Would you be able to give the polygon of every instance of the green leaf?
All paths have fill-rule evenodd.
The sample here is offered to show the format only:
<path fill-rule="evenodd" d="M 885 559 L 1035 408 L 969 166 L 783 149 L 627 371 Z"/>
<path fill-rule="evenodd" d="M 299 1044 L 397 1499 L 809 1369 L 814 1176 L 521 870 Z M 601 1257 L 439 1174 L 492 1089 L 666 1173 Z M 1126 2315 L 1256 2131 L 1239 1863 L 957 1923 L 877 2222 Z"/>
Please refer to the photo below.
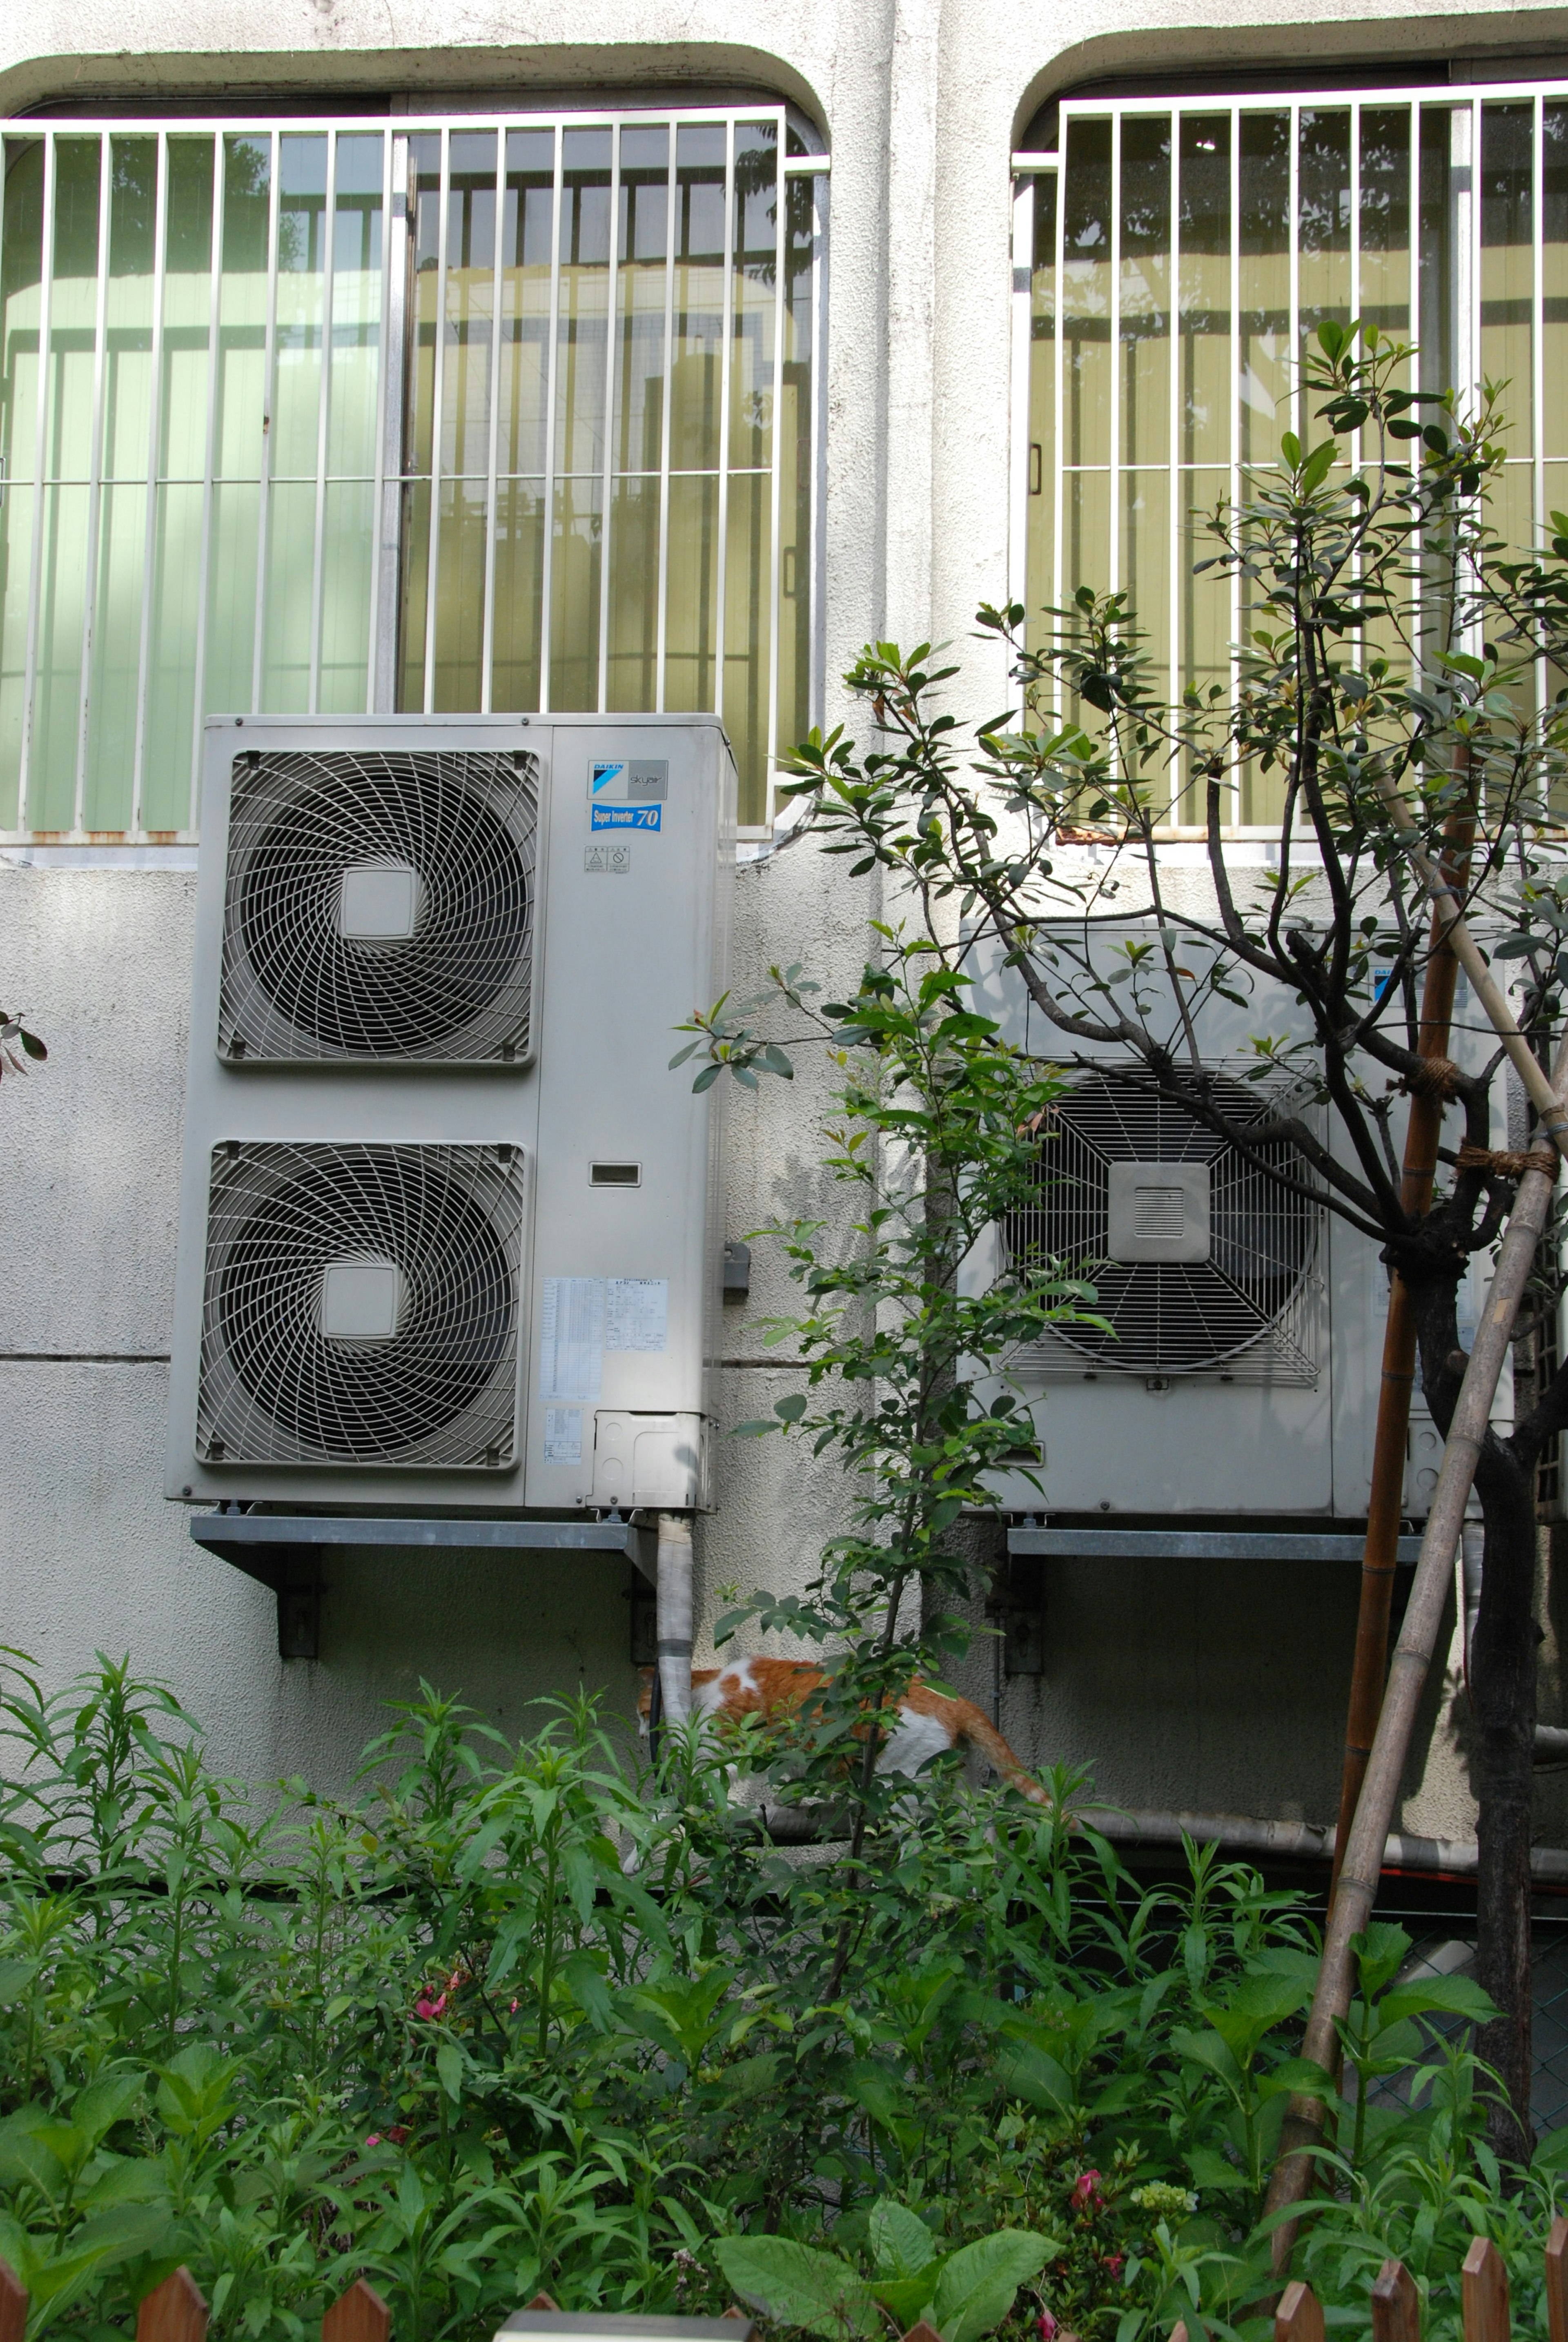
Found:
<path fill-rule="evenodd" d="M 1019 2287 L 1040 2273 L 1045 2263 L 1047 2247 L 1042 2238 L 1018 2230 L 1004 2229 L 957 2250 L 944 2262 L 932 2303 L 932 2319 L 946 2342 L 973 2342 L 1002 2323 L 1011 2312 Z"/>
<path fill-rule="evenodd" d="M 1333 439 L 1323 443 L 1310 454 L 1302 468 L 1299 480 L 1299 492 L 1304 495 L 1313 494 L 1322 485 L 1339 453 L 1338 443 Z"/>
<path fill-rule="evenodd" d="M 936 2256 L 935 2241 L 924 2222 L 910 2209 L 891 2198 L 882 2198 L 873 2207 L 868 2222 L 871 2248 L 880 2274 L 886 2278 L 914 2277 L 925 2268 Z"/>
<path fill-rule="evenodd" d="M 929 2306 L 940 2274 L 942 2263 L 938 2260 L 915 2276 L 898 2278 L 879 2278 L 872 2282 L 871 2290 L 876 2301 L 892 2313 L 900 2327 L 906 2329 L 920 2318 Z"/>
<path fill-rule="evenodd" d="M 714 2254 L 727 2281 L 743 2298 L 777 2322 L 824 2337 L 824 2342 L 851 2342 L 851 2337 L 864 2337 L 869 2342 L 882 2331 L 873 2292 L 848 2264 L 836 2257 L 773 2235 L 724 2237 L 716 2244 Z"/>
<path fill-rule="evenodd" d="M 444 2040 L 437 2048 L 435 2063 L 437 2071 L 443 2088 L 454 2104 L 461 2102 L 464 2065 L 463 2054 L 454 2043 Z"/>
<path fill-rule="evenodd" d="M 40 1964 L 37 1960 L 21 1959 L 0 1960 L 0 2006 L 8 2006 L 21 1997 L 38 1973 Z"/>
<path fill-rule="evenodd" d="M 1185 2159 L 1194 2184 L 1200 2190 L 1225 2192 L 1245 2189 L 1248 2185 L 1247 2177 L 1213 2148 L 1198 2146 L 1189 2151 Z"/>
<path fill-rule="evenodd" d="M 1031 2043 L 1009 2043 L 1003 2049 L 997 2060 L 997 2077 L 1006 2094 L 1053 2112 L 1068 2113 L 1074 2104 L 1074 2092 L 1068 2074 L 1057 2059 Z"/>

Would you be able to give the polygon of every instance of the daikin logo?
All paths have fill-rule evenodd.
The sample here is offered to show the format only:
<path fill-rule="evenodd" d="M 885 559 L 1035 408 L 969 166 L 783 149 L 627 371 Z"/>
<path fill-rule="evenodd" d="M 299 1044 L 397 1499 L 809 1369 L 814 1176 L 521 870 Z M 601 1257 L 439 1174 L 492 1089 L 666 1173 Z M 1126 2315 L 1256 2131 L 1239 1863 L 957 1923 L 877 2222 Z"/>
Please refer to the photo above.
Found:
<path fill-rule="evenodd" d="M 625 772 L 624 763 L 594 763 L 592 768 L 591 782 L 591 793 L 596 796 L 608 788 Z"/>

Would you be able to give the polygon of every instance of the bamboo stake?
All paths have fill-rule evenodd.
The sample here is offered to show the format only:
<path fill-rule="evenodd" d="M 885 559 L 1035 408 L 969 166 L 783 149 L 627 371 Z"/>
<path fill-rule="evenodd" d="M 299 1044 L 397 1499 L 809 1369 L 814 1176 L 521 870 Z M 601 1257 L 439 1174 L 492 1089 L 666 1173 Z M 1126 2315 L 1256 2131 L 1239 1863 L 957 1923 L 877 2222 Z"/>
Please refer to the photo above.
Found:
<path fill-rule="evenodd" d="M 391 2325 L 389 2309 L 363 2277 L 355 2281 L 325 2314 L 322 2325 L 322 2342 L 390 2342 Z"/>
<path fill-rule="evenodd" d="M 1414 2282 L 1401 2261 L 1392 2258 L 1383 2263 L 1372 2292 L 1372 2317 L 1373 2342 L 1421 2342 L 1419 2294 Z"/>
<path fill-rule="evenodd" d="M 1381 1707 L 1387 1668 L 1388 1627 L 1401 1518 L 1416 1346 L 1413 1296 L 1396 1271 L 1390 1281 L 1351 1688 L 1348 1704 L 1331 1900 L 1353 1821 Z M 1443 1100 L 1435 1085 L 1411 1097 L 1403 1152 L 1400 1206 L 1408 1218 L 1420 1218 L 1431 1206 L 1443 1113 Z M 1448 1057 L 1458 963 L 1434 905 L 1423 994 L 1417 1050 L 1427 1062 Z M 1451 816 L 1444 831 L 1443 875 L 1463 880 L 1476 823 L 1469 806 Z"/>
<path fill-rule="evenodd" d="M 1497 2247 L 1489 2237 L 1476 2237 L 1468 2249 L 1462 2271 L 1463 2314 L 1465 2342 L 1510 2342 L 1509 2287 L 1506 2268 Z"/>
<path fill-rule="evenodd" d="M 135 2342 L 205 2342 L 209 2315 L 207 2305 L 186 2267 L 181 2267 L 143 2299 L 138 2313 Z"/>
<path fill-rule="evenodd" d="M 1298 2280 L 1287 2287 L 1280 2300 L 1274 2320 L 1273 2333 L 1274 2342 L 1325 2342 L 1324 2322 L 1322 2308 L 1309 2286 Z"/>
<path fill-rule="evenodd" d="M 1364 1928 L 1373 1908 L 1413 1727 L 1443 1618 L 1463 1518 L 1520 1303 L 1544 1226 L 1553 1180 L 1533 1168 L 1522 1177 L 1450 1428 L 1403 1628 L 1393 1659 L 1382 1711 L 1325 1934 L 1318 1980 L 1302 2046 L 1304 2056 L 1332 2072 L 1339 2052 L 1336 2025 L 1349 2008 L 1355 1977 L 1351 1939 Z M 1303 2199 L 1311 2183 L 1315 2147 L 1323 2133 L 1323 2114 L 1319 2101 L 1297 2097 L 1291 2101 L 1266 2208 L 1276 2213 Z M 1287 2219 L 1274 2232 L 1273 2253 L 1276 2273 L 1287 2267 L 1297 2224 Z M 1568 1036 L 1560 1041 L 1553 1073 L 1553 1092 L 1568 1083 Z"/>

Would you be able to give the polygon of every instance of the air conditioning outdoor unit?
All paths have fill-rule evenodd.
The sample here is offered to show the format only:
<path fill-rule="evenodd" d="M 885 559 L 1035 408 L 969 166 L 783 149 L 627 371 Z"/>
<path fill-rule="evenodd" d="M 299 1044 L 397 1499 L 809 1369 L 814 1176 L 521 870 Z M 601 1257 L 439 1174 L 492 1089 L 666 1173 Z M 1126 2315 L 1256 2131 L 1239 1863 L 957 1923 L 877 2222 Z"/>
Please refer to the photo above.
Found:
<path fill-rule="evenodd" d="M 1141 1083 L 1132 1057 L 1074 1040 L 1051 1026 L 992 946 L 974 953 L 976 1003 L 1034 1056 L 1061 1065 L 1068 1088 L 1041 1125 L 1038 1199 L 995 1230 L 969 1273 L 977 1281 L 1051 1263 L 1095 1289 L 1091 1312 L 1107 1326 L 1064 1324 L 1012 1357 L 1007 1380 L 1031 1406 L 1039 1438 L 1044 1494 L 1019 1473 L 1000 1476 L 996 1491 L 1003 1508 L 1083 1521 L 1202 1516 L 1302 1522 L 1365 1519 L 1389 1281 L 1374 1244 L 1312 1200 L 1312 1166 L 1291 1141 L 1273 1137 L 1237 1147 Z M 1260 1079 L 1250 1035 L 1303 1033 L 1305 1014 L 1294 995 L 1259 986 L 1246 1008 L 1213 999 L 1201 1010 L 1196 1038 L 1227 1116 L 1243 1128 L 1268 1116 L 1286 1085 L 1282 1075 Z M 1418 1399 L 1413 1416 L 1404 1504 L 1414 1517 L 1427 1511 L 1442 1444 Z M 1062 940 L 1109 977 L 1117 944 L 1147 933 L 1135 921 L 1064 927 Z M 1456 1058 L 1490 1054 L 1484 1034 L 1466 1032 L 1461 997 L 1452 1050 Z M 1321 1108 L 1297 1104 L 1309 1131 L 1332 1146 L 1345 1143 Z M 1174 1003 L 1165 1004 L 1174 1048 L 1181 1036 Z M 1381 1091 L 1387 1075 L 1368 1064 L 1368 1085 Z M 1512 1412 L 1506 1376 L 1496 1411 Z M 1144 973 L 1145 995 L 1161 980 Z"/>
<path fill-rule="evenodd" d="M 716 718 L 246 717 L 208 723 L 166 1493 L 245 1506 L 489 1514 L 705 1505 L 711 1374 L 723 1277 L 719 1098 L 668 1070 L 677 1025 L 726 989 L 735 798 L 734 760 Z"/>

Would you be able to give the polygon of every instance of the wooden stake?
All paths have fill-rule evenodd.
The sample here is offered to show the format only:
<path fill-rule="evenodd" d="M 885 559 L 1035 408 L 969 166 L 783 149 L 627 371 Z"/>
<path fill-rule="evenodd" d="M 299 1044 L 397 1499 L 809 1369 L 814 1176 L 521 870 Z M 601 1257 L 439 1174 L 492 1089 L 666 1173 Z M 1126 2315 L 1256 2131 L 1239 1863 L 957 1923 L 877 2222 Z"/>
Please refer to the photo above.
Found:
<path fill-rule="evenodd" d="M 526 2312 L 559 2315 L 558 2304 L 546 2293 L 541 2290 L 525 2306 Z"/>
<path fill-rule="evenodd" d="M 24 2342 L 28 2306 L 28 2294 L 6 2261 L 0 2256 L 0 2342 Z M 1558 2342 L 1554 2332 L 1552 2342 Z"/>
<path fill-rule="evenodd" d="M 1322 2309 L 1310 2287 L 1303 2281 L 1296 2280 L 1288 2286 L 1280 2299 L 1274 2320 L 1274 2342 L 1325 2342 L 1323 2319 Z"/>
<path fill-rule="evenodd" d="M 1421 2342 L 1419 2292 L 1413 2278 L 1401 2261 L 1392 2258 L 1384 2262 L 1372 2291 L 1372 2316 L 1373 2342 Z"/>
<path fill-rule="evenodd" d="M 920 2319 L 904 2336 L 904 2342 L 942 2342 L 942 2338 L 932 2326 L 924 2319 Z"/>
<path fill-rule="evenodd" d="M 209 2315 L 208 2307 L 186 2267 L 181 2267 L 141 2301 L 135 2331 L 136 2342 L 205 2342 Z"/>
<path fill-rule="evenodd" d="M 1416 1350 L 1416 1327 L 1412 1296 L 1397 1272 L 1392 1276 L 1384 1335 L 1356 1636 L 1345 1737 L 1331 1900 L 1349 1839 L 1383 1698 L 1387 1665 L 1388 1630 L 1401 1521 Z M 1459 963 L 1436 908 L 1433 910 L 1416 1046 L 1423 1061 L 1447 1058 Z M 1443 1115 L 1442 1095 L 1427 1090 L 1411 1097 L 1402 1163 L 1401 1208 L 1413 1218 L 1422 1218 L 1431 1208 Z M 1442 866 L 1445 880 L 1462 887 L 1467 876 L 1476 820 L 1468 802 L 1452 812 L 1445 825 Z"/>
<path fill-rule="evenodd" d="M 391 2325 L 389 2310 L 363 2277 L 355 2281 L 324 2316 L 322 2327 L 322 2342 L 390 2342 Z"/>
<path fill-rule="evenodd" d="M 1491 2239 L 1478 2236 L 1472 2243 L 1463 2266 L 1462 2290 L 1465 2342 L 1510 2342 L 1509 2287 L 1506 2268 L 1500 2252 Z"/>
<path fill-rule="evenodd" d="M 1168 2342 L 1189 2342 L 1188 2329 L 1184 2321 L 1180 2321 L 1173 2330 Z"/>
<path fill-rule="evenodd" d="M 1560 2215 L 1554 2219 L 1545 2249 L 1545 2289 L 1550 2342 L 1568 2342 L 1568 2217 Z"/>

